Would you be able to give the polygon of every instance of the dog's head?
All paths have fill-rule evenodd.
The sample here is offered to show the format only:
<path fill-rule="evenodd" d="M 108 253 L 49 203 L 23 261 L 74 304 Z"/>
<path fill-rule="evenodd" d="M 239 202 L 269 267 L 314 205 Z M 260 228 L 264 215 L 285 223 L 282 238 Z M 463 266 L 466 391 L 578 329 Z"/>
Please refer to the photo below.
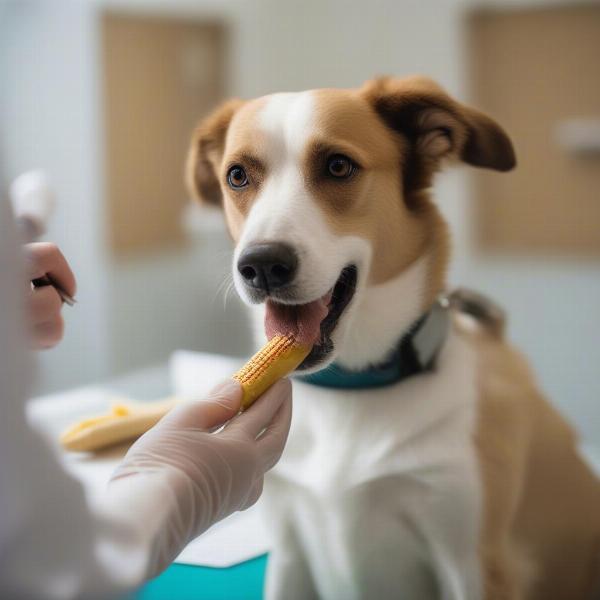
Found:
<path fill-rule="evenodd" d="M 472 165 L 504 171 L 513 168 L 515 160 L 511 143 L 500 127 L 488 117 L 451 99 L 442 89 L 428 79 L 415 77 L 399 80 L 386 78 L 375 80 L 356 90 L 323 89 L 299 93 L 276 94 L 251 101 L 229 101 L 203 122 L 194 133 L 188 161 L 188 182 L 194 194 L 202 201 L 222 206 L 235 244 L 233 271 L 236 288 L 246 303 L 266 303 L 265 328 L 267 335 L 291 332 L 314 348 L 300 368 L 311 370 L 322 368 L 336 357 L 356 316 L 353 308 L 364 290 L 397 277 L 434 243 L 432 230 L 440 227 L 439 218 L 426 193 L 443 159 L 456 158 Z"/>

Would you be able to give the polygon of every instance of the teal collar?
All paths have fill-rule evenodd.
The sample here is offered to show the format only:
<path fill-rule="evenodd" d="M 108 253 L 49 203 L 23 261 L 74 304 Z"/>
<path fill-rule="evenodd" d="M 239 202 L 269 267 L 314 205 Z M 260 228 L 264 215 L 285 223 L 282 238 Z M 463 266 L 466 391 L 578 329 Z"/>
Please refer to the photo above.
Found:
<path fill-rule="evenodd" d="M 358 371 L 349 370 L 335 363 L 318 372 L 309 375 L 297 376 L 297 380 L 323 387 L 343 389 L 362 389 L 382 387 L 398 383 L 411 376 L 429 371 L 434 368 L 436 358 L 446 339 L 449 325 L 449 312 L 450 302 L 446 296 L 440 296 L 431 309 L 412 324 L 383 362 Z"/>

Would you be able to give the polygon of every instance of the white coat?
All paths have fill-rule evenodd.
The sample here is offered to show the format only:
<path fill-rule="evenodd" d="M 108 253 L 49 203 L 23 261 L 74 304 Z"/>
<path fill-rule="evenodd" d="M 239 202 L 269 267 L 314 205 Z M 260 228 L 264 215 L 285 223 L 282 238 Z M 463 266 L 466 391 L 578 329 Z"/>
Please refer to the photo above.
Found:
<path fill-rule="evenodd" d="M 0 201 L 0 598 L 105 598 L 118 595 L 142 582 L 148 558 L 149 541 L 120 517 L 116 507 L 110 508 L 109 502 L 106 514 L 99 514 L 87 505 L 81 485 L 63 470 L 44 440 L 27 425 L 24 408 L 33 374 L 33 359 L 26 348 L 23 299 L 27 282 L 23 272 L 15 227 L 8 203 Z"/>

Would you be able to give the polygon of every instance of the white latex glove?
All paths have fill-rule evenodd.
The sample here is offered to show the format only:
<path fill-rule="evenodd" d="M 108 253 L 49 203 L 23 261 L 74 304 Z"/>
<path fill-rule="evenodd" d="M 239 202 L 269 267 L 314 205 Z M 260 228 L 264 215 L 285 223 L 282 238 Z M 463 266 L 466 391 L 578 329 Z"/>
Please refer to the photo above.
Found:
<path fill-rule="evenodd" d="M 288 435 L 291 419 L 291 385 L 288 379 L 276 383 L 244 413 L 238 415 L 241 399 L 241 387 L 231 379 L 215 388 L 204 401 L 185 404 L 173 410 L 133 445 L 112 478 L 108 489 L 110 512 L 128 526 L 134 525 L 143 544 L 148 546 L 147 576 L 155 575 L 169 565 L 189 542 L 220 520 L 234 512 L 246 509 L 256 502 L 262 491 L 264 474 L 275 465 L 281 455 Z M 223 429 L 215 431 L 230 419 Z"/>

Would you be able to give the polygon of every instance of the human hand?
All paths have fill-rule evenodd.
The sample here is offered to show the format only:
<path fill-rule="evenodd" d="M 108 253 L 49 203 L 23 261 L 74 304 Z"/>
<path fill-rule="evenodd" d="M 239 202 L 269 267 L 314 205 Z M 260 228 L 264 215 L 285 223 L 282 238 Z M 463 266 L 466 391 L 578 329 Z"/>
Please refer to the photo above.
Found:
<path fill-rule="evenodd" d="M 28 299 L 32 345 L 36 349 L 45 349 L 53 347 L 62 339 L 64 330 L 64 323 L 61 311 L 63 301 L 54 286 L 48 284 L 33 287 Z M 56 245 L 46 242 L 25 244 L 24 248 L 27 261 L 28 276 L 30 280 L 46 278 L 60 286 L 69 296 L 74 296 L 76 289 L 76 281 L 67 261 Z"/>
<path fill-rule="evenodd" d="M 110 500 L 121 516 L 139 523 L 139 529 L 151 548 L 148 574 L 156 574 L 170 563 L 188 542 L 231 513 L 247 508 L 256 502 L 262 491 L 264 474 L 279 460 L 288 435 L 291 419 L 291 383 L 286 379 L 276 383 L 244 413 L 238 415 L 242 395 L 239 383 L 230 380 L 215 388 L 203 402 L 192 402 L 176 408 L 134 444 L 113 476 L 108 489 Z M 226 422 L 225 427 L 216 432 Z"/>

